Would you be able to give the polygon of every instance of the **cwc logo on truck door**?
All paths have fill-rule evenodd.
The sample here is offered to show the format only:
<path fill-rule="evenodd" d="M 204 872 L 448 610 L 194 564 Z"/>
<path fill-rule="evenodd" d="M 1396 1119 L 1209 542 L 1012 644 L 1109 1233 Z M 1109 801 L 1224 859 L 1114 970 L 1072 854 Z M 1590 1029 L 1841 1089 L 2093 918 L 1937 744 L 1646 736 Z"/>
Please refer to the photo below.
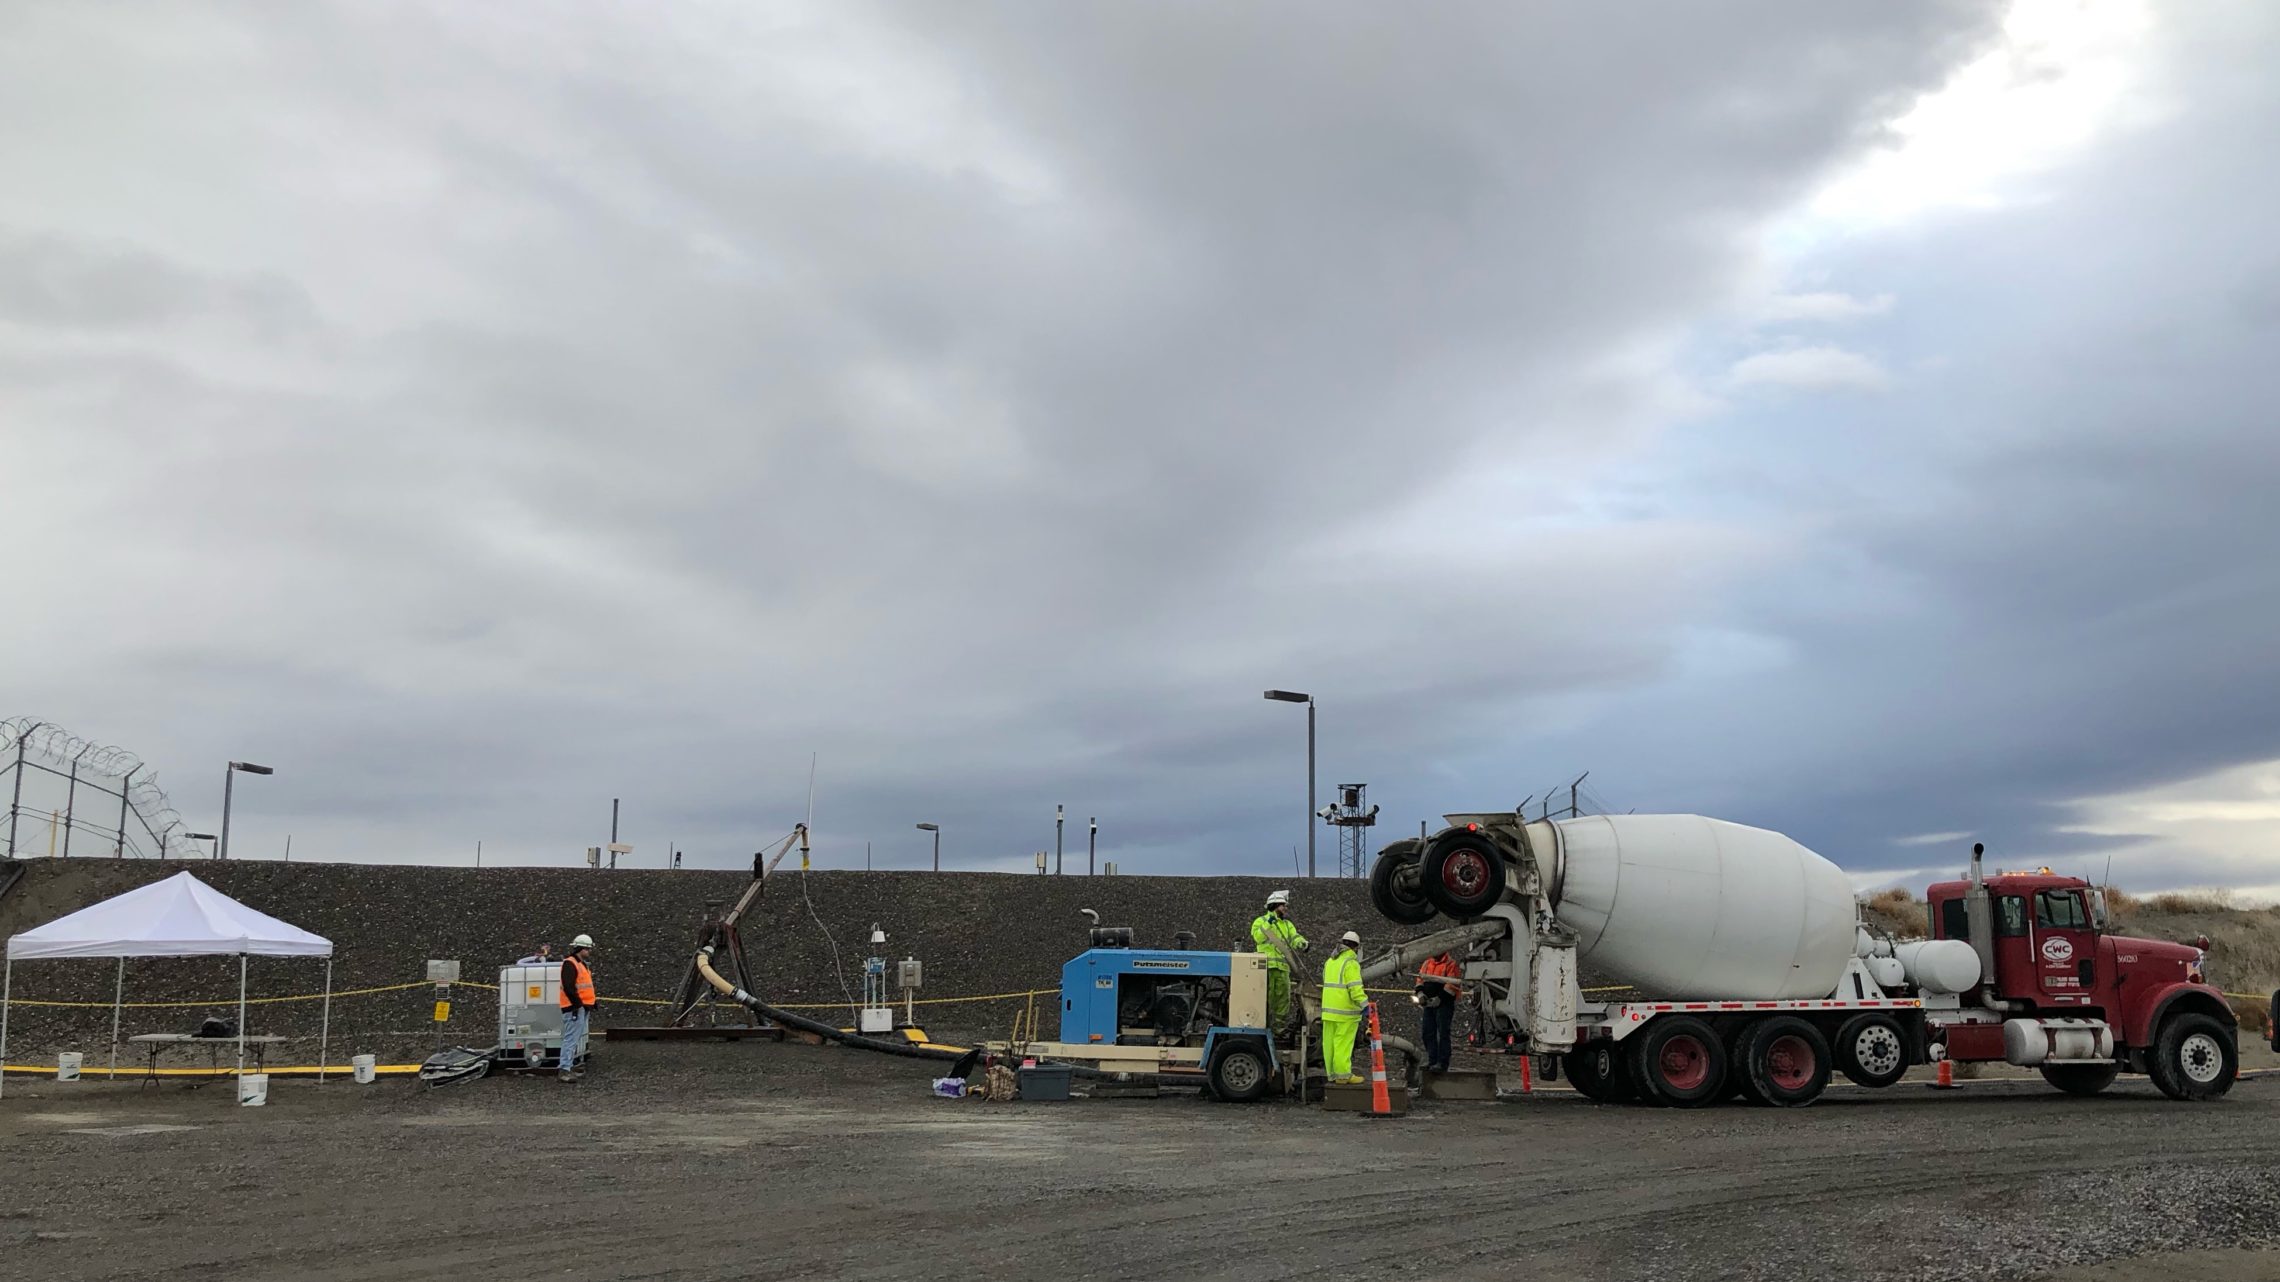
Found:
<path fill-rule="evenodd" d="M 2045 960 L 2055 964 L 2062 964 L 2072 959 L 2074 950 L 2070 941 L 2062 937 L 2050 937 L 2043 942 L 2040 951 Z"/>

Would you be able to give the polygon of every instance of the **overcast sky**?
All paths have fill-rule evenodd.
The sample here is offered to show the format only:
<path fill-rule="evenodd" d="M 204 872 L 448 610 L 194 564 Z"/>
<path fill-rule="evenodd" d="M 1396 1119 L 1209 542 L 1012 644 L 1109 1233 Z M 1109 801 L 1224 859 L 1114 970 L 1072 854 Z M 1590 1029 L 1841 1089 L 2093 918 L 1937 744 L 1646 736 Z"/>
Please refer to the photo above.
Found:
<path fill-rule="evenodd" d="M 833 4 L 7 5 L 0 15 L 0 525 L 8 534 L 0 715 L 37 715 L 146 757 L 194 828 L 217 823 L 226 759 L 276 765 L 238 790 L 238 855 L 424 861 L 576 861 L 622 796 L 634 863 L 737 864 L 804 815 L 811 753 L 820 864 L 917 866 L 935 820 L 952 867 L 1026 867 L 1064 802 L 1128 871 L 1288 871 L 1304 834 L 1304 710 L 1260 699 L 1270 685 L 1318 696 L 1322 785 L 1366 779 L 1390 837 L 1441 811 L 1509 806 L 1577 773 L 1612 808 L 1696 811 L 1789 831 L 1872 884 L 1957 867 L 1975 837 L 2013 864 L 2058 860 L 2131 886 L 2280 885 L 2280 423 L 2280 7 L 2240 4 L 1449 6 L 1425 16 L 1368 4 Z"/>

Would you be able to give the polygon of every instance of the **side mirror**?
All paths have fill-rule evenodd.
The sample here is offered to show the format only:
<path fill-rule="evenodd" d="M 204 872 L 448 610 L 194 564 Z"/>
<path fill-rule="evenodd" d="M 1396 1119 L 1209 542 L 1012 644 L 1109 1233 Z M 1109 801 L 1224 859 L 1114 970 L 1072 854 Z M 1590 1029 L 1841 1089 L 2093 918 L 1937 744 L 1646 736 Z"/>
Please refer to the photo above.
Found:
<path fill-rule="evenodd" d="M 2091 893 L 2090 901 L 2091 919 L 2094 928 L 2102 932 L 2108 928 L 2110 920 L 2108 905 L 2103 891 L 2094 889 Z"/>

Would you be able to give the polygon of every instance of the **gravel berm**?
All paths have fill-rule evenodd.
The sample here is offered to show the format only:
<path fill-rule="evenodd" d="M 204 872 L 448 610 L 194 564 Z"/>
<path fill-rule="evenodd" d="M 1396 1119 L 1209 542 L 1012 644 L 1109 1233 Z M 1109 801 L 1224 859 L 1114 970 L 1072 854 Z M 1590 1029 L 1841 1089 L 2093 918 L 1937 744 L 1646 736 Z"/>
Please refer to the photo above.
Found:
<path fill-rule="evenodd" d="M 396 865 L 41 860 L 24 861 L 25 877 L 0 900 L 0 939 L 150 881 L 188 870 L 227 895 L 335 941 L 335 988 L 344 991 L 421 980 L 427 958 L 460 959 L 467 980 L 486 981 L 541 939 L 559 944 L 581 931 L 596 937 L 598 986 L 605 997 L 664 999 L 681 980 L 709 900 L 731 904 L 750 882 L 749 872 L 427 867 Z M 1171 947 L 1177 931 L 1192 931 L 1197 949 L 1235 947 L 1270 889 L 1291 888 L 1298 923 L 1314 944 L 1309 967 L 1350 927 L 1376 947 L 1410 935 L 1370 909 L 1366 884 L 1349 880 L 817 871 L 785 867 L 769 880 L 763 902 L 745 919 L 744 938 L 760 996 L 784 1004 L 837 1003 L 860 993 L 860 967 L 874 922 L 887 932 L 889 957 L 915 956 L 925 964 L 924 999 L 1056 988 L 1064 961 L 1087 946 L 1082 907 L 1097 908 L 1106 924 L 1131 926 L 1140 946 Z M 26 962 L 14 972 L 17 998 L 92 1003 L 84 1009 L 18 1006 L 10 1020 L 11 1058 L 108 1047 L 114 962 Z M 206 1015 L 234 1016 L 238 966 L 232 959 L 153 959 L 127 965 L 127 1001 L 231 1000 L 205 1009 L 127 1010 L 122 1033 L 191 1030 Z M 336 1052 L 435 1044 L 431 988 L 337 1000 L 331 1015 Z M 937 1037 L 1003 1036 L 1021 1002 L 921 1006 L 921 1023 Z M 322 964 L 255 957 L 248 968 L 254 997 L 312 993 L 322 987 Z M 444 1039 L 489 1046 L 495 1034 L 495 1000 L 480 990 L 460 990 Z M 314 1038 L 320 1005 L 298 1002 L 260 1006 L 249 1021 L 250 1031 Z M 661 1008 L 605 1004 L 602 1025 L 663 1023 Z M 1414 1014 L 1404 1001 L 1387 1004 L 1394 1031 L 1414 1030 Z M 845 1008 L 816 1015 L 849 1018 Z"/>

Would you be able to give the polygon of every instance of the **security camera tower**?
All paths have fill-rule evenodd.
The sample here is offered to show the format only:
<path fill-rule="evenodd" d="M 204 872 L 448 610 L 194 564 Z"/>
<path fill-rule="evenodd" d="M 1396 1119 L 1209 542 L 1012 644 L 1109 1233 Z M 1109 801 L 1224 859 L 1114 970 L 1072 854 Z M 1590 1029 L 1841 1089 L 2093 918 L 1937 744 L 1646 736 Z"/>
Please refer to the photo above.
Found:
<path fill-rule="evenodd" d="M 1369 829 L 1376 824 L 1379 807 L 1366 803 L 1366 784 L 1343 784 L 1338 786 L 1335 801 L 1321 812 L 1321 817 L 1339 831 L 1338 876 L 1357 879 L 1367 875 L 1371 853 Z"/>

